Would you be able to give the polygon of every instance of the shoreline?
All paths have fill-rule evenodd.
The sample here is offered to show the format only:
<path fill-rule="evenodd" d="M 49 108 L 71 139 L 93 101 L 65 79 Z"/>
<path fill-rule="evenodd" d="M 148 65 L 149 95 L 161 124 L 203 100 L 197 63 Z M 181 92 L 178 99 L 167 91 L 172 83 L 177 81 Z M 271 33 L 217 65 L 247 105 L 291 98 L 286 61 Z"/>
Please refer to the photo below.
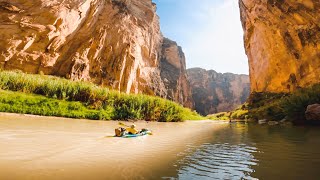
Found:
<path fill-rule="evenodd" d="M 212 134 L 214 131 L 221 130 L 228 127 L 227 123 L 208 120 L 201 121 L 171 122 L 167 123 L 139 121 L 135 122 L 138 128 L 147 128 L 153 131 L 153 135 L 134 138 L 114 138 L 114 128 L 118 127 L 118 121 L 103 121 L 81 120 L 65 118 L 49 117 L 7 113 L 0 113 L 0 179 L 101 179 L 126 179 L 128 176 L 137 178 L 140 176 L 151 177 L 154 172 L 168 171 L 168 165 L 173 167 L 178 158 L 182 158 L 201 144 L 209 141 L 213 138 Z M 150 168 L 145 168 L 145 164 L 154 164 Z M 118 172 L 129 171 L 123 174 Z"/>
<path fill-rule="evenodd" d="M 187 120 L 181 121 L 163 122 L 157 121 L 139 120 L 131 120 L 133 119 L 125 120 L 96 120 L 90 119 L 72 118 L 56 116 L 48 116 L 29 114 L 12 113 L 8 112 L 0 112 L 0 116 L 16 116 L 27 117 L 44 118 L 62 119 L 77 120 L 95 121 L 112 122 L 128 122 L 126 123 L 135 122 L 147 122 L 147 123 L 151 122 L 168 123 L 182 123 L 187 121 L 196 122 L 227 122 L 229 121 L 221 120 L 213 120 L 209 119 L 195 120 Z"/>

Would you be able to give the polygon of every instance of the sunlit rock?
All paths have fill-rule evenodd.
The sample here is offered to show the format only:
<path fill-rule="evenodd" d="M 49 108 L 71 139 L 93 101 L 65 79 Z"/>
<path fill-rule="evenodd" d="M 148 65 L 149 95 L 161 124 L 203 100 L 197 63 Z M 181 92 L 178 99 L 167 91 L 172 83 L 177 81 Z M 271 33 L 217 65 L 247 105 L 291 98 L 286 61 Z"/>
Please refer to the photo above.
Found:
<path fill-rule="evenodd" d="M 159 19 L 155 12 L 157 6 L 149 0 L 48 0 L 1 0 L 0 5 L 0 68 L 8 70 L 17 69 L 30 73 L 40 73 L 62 76 L 74 80 L 85 80 L 117 90 L 128 93 L 142 93 L 167 97 L 190 107 L 188 94 L 189 88 L 187 83 L 180 87 L 184 80 L 180 80 L 173 82 L 178 87 L 166 86 L 161 76 L 160 62 L 163 38 L 159 26 Z M 179 69 L 182 79 L 186 76 L 185 69 Z M 177 51 L 173 51 L 169 56 L 179 56 Z M 172 58 L 173 64 L 182 62 L 178 59 Z M 178 68 L 185 68 L 184 65 Z"/>
<path fill-rule="evenodd" d="M 250 91 L 250 84 L 248 75 L 238 75 L 230 73 L 218 73 L 213 70 L 206 71 L 205 69 L 197 68 L 188 69 L 188 76 L 192 90 L 193 97 L 195 104 L 195 109 L 200 113 L 204 115 L 213 114 L 219 112 L 224 112 L 233 110 L 246 101 L 249 95 Z"/>
<path fill-rule="evenodd" d="M 241 19 L 244 31 L 244 37 L 246 53 L 249 59 L 251 87 L 251 91 L 264 92 L 264 91 L 275 92 L 290 92 L 300 87 L 305 87 L 320 82 L 320 27 L 320 0 L 298 0 L 294 1 L 272 0 L 239 0 L 241 15 Z"/>
<path fill-rule="evenodd" d="M 306 112 L 305 113 L 306 119 L 309 121 L 320 121 L 320 104 L 312 104 L 314 105 L 309 105 L 307 108 Z"/>

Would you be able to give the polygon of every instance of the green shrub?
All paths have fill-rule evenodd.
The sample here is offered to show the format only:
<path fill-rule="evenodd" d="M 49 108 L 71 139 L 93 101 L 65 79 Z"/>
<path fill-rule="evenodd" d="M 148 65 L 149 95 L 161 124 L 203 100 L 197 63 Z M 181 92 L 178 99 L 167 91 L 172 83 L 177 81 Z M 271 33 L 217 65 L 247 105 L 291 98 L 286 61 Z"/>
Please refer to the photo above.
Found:
<path fill-rule="evenodd" d="M 313 104 L 320 103 L 320 84 L 317 84 L 307 88 L 300 89 L 295 92 L 289 97 L 283 100 L 282 104 L 283 104 L 285 114 L 291 119 L 300 120 L 305 120 L 305 112 L 307 108 L 307 106 Z"/>
<path fill-rule="evenodd" d="M 215 120 L 230 120 L 231 118 L 231 112 L 220 112 L 220 113 L 209 115 L 207 117 L 208 119 Z"/>
<path fill-rule="evenodd" d="M 305 113 L 307 106 L 316 103 L 320 103 L 320 84 L 315 84 L 315 85 L 297 90 L 290 94 L 286 94 L 280 93 L 281 94 L 271 93 L 253 93 L 250 97 L 250 103 L 248 107 L 249 112 L 248 113 L 249 117 L 257 120 L 260 119 L 281 120 L 286 117 L 292 120 L 298 120 L 302 121 L 305 120 Z"/>
<path fill-rule="evenodd" d="M 0 111 L 3 112 L 19 113 L 26 114 L 31 114 L 47 116 L 54 116 L 74 118 L 82 118 L 98 120 L 111 120 L 114 112 L 114 110 L 111 106 L 103 110 L 99 110 L 91 109 L 87 108 L 84 104 L 80 102 L 60 100 L 48 98 L 43 96 L 23 93 L 15 92 L 0 90 Z"/>
<path fill-rule="evenodd" d="M 91 83 L 85 82 L 78 82 L 52 76 L 26 74 L 21 72 L 7 71 L 0 71 L 0 89 L 12 91 L 17 91 L 21 93 L 27 93 L 41 95 L 47 98 L 46 100 L 52 102 L 45 104 L 48 106 L 46 114 L 50 114 L 49 110 L 52 110 L 52 115 L 58 114 L 61 116 L 95 119 L 109 119 L 126 120 L 131 119 L 135 120 L 166 121 L 175 121 L 204 119 L 200 115 L 174 102 L 157 97 L 142 95 L 125 94 L 103 88 Z M 22 106 L 23 104 L 15 102 L 17 101 L 5 103 L 3 98 L 4 106 L 12 103 L 17 105 L 15 111 L 18 113 L 23 113 L 22 110 L 17 110 L 17 108 Z M 64 105 L 68 102 L 69 103 L 67 109 L 62 113 L 57 113 L 53 106 L 66 108 Z M 31 100 L 25 100 L 26 105 L 33 107 L 35 98 L 28 96 Z M 85 118 L 80 112 L 83 107 L 87 108 L 82 110 L 87 111 Z M 34 112 L 38 112 L 37 108 L 35 108 Z M 34 114 L 30 110 L 28 113 Z M 70 110 L 70 114 L 66 113 Z M 75 101 L 79 102 L 72 104 Z M 63 105 L 58 102 L 63 102 Z M 5 111 L 5 108 L 1 111 Z M 52 104 L 54 102 L 57 104 Z"/>

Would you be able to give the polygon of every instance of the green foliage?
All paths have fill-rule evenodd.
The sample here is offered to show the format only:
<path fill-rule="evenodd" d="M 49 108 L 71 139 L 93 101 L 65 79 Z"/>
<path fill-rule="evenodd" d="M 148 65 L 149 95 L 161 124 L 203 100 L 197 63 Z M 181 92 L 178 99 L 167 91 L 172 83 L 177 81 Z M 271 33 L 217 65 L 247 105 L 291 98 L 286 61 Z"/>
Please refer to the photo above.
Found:
<path fill-rule="evenodd" d="M 193 120 L 202 119 L 203 117 L 180 105 L 171 101 L 156 97 L 143 95 L 125 94 L 103 88 L 87 82 L 76 82 L 61 78 L 51 76 L 26 74 L 21 72 L 5 71 L 0 71 L 0 89 L 11 91 L 18 91 L 25 99 L 29 98 L 34 99 L 31 94 L 27 96 L 23 93 L 35 94 L 44 96 L 51 106 L 54 101 L 56 106 L 65 108 L 65 103 L 76 103 L 69 106 L 64 113 L 56 113 L 55 109 L 46 108 L 46 113 L 40 115 L 50 115 L 49 111 L 53 111 L 52 116 L 59 116 L 82 118 L 82 116 L 77 112 L 86 111 L 85 114 L 95 114 L 90 117 L 87 115 L 83 118 L 96 119 L 111 119 L 126 120 L 130 119 L 137 120 L 164 121 L 172 121 Z M 25 100 L 26 105 L 30 105 L 30 109 L 26 112 L 17 108 L 12 109 L 2 108 L 0 111 L 35 114 L 39 114 L 37 108 L 35 108 L 34 113 L 31 109 L 35 107 L 33 104 Z M 22 107 L 22 103 L 14 102 L 18 107 Z M 91 113 L 96 111 L 101 113 L 99 114 Z M 75 107 L 80 107 L 86 109 L 78 109 Z M 6 101 L 2 101 L 4 107 Z M 70 115 L 66 113 L 70 110 Z M 13 98 L 17 96 L 15 93 Z M 37 96 L 38 100 L 41 96 Z"/>
<path fill-rule="evenodd" d="M 300 89 L 293 93 L 290 97 L 283 100 L 282 99 L 282 104 L 284 111 L 284 112 L 290 119 L 299 120 L 305 120 L 305 112 L 307 108 L 307 106 L 313 104 L 320 103 L 320 84 L 317 84 L 307 88 Z"/>
<path fill-rule="evenodd" d="M 210 119 L 215 120 L 232 120 L 247 119 L 248 117 L 248 112 L 247 107 L 248 109 L 248 104 L 243 104 L 233 111 L 227 112 L 222 112 L 215 114 L 206 116 Z"/>
<path fill-rule="evenodd" d="M 279 99 L 273 98 L 270 100 L 266 100 L 263 102 L 259 102 L 259 105 L 254 105 L 256 104 L 250 105 L 249 104 L 248 111 L 248 115 L 250 119 L 254 119 L 257 120 L 262 119 L 279 120 L 283 119 L 286 116 L 284 112 L 282 101 L 285 97 L 280 96 Z"/>
<path fill-rule="evenodd" d="M 249 107 L 248 106 L 249 114 L 248 112 L 249 117 L 257 120 L 261 119 L 280 120 L 286 117 L 291 120 L 296 120 L 305 121 L 305 113 L 307 106 L 316 103 L 320 103 L 320 84 L 315 84 L 313 86 L 297 90 L 291 94 L 286 94 L 264 93 L 255 93 L 250 96 L 251 101 Z"/>
<path fill-rule="evenodd" d="M 31 114 L 47 116 L 54 116 L 74 118 L 83 118 L 97 120 L 110 120 L 113 115 L 114 111 L 111 106 L 103 110 L 99 110 L 91 109 L 87 108 L 83 103 L 79 102 L 73 102 L 48 98 L 43 96 L 23 93 L 18 92 L 6 91 L 0 90 L 0 112 L 7 112 L 27 114 Z"/>
<path fill-rule="evenodd" d="M 231 119 L 246 119 L 246 115 L 248 114 L 248 110 L 244 110 L 241 109 L 233 111 L 231 115 Z"/>
<path fill-rule="evenodd" d="M 215 120 L 229 120 L 231 119 L 230 115 L 231 117 L 231 112 L 220 112 L 220 113 L 209 115 L 207 117 L 208 119 Z"/>

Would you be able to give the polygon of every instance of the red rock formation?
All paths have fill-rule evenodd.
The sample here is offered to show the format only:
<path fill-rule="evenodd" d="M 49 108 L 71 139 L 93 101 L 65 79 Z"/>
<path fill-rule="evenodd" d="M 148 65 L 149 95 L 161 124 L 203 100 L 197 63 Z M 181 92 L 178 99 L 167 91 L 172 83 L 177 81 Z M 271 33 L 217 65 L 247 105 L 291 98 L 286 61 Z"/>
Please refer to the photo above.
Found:
<path fill-rule="evenodd" d="M 205 69 L 197 68 L 193 68 L 187 70 L 190 83 L 196 111 L 203 115 L 213 114 L 219 112 L 224 112 L 233 110 L 240 105 L 244 103 L 247 99 L 249 95 L 250 91 L 250 84 L 248 75 L 238 75 L 230 73 L 218 73 L 213 70 L 206 71 Z"/>
<path fill-rule="evenodd" d="M 189 83 L 187 76 L 185 57 L 181 47 L 177 45 L 177 43 L 166 38 L 165 37 L 162 45 L 161 67 L 161 77 L 164 81 L 165 87 L 167 90 L 166 98 L 173 100 L 177 102 L 180 102 L 187 107 L 193 108 L 194 104 L 193 102 L 191 89 Z"/>
<path fill-rule="evenodd" d="M 163 38 L 160 31 L 158 17 L 155 12 L 156 8 L 155 4 L 148 0 L 54 0 L 1 0 L 0 5 L 0 69 L 18 69 L 30 73 L 41 73 L 62 76 L 75 80 L 84 80 L 89 81 L 128 93 L 142 93 L 167 97 L 189 106 L 187 94 L 178 87 L 167 87 L 161 78 L 160 60 Z M 180 59 L 171 58 L 175 62 L 180 64 Z M 175 85 L 180 86 L 180 81 Z M 178 56 L 173 52 L 172 56 Z M 182 78 L 186 75 L 180 74 Z M 184 88 L 188 89 L 187 84 Z M 181 69 L 181 73 L 185 70 Z"/>
<path fill-rule="evenodd" d="M 294 1 L 284 0 L 239 0 L 241 15 L 241 20 L 243 25 L 245 45 L 246 52 L 249 59 L 251 87 L 251 91 L 263 92 L 267 91 L 272 92 L 289 92 L 301 87 L 305 87 L 320 82 L 320 18 L 320 0 L 298 0 Z"/>

